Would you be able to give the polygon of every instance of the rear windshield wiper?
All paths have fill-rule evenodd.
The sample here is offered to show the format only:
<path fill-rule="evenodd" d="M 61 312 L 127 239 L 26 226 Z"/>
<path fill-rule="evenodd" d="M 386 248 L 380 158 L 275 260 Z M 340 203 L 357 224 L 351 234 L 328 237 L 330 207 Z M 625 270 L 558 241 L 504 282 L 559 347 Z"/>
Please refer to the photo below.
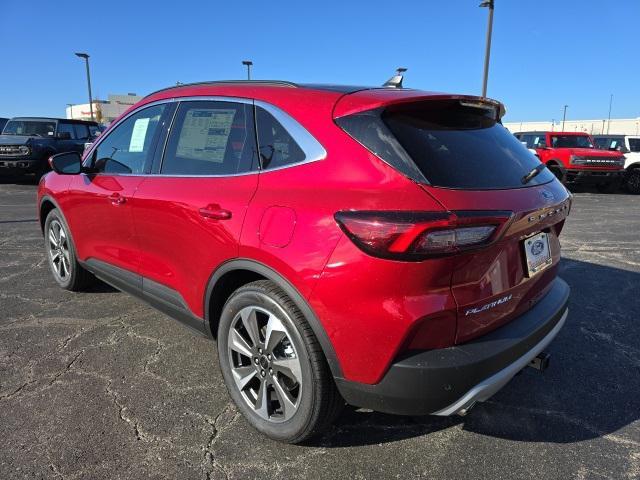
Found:
<path fill-rule="evenodd" d="M 540 173 L 546 168 L 545 164 L 541 163 L 541 164 L 537 166 L 530 171 L 525 175 L 523 176 L 521 180 L 522 184 L 526 184 L 530 181 Z"/>

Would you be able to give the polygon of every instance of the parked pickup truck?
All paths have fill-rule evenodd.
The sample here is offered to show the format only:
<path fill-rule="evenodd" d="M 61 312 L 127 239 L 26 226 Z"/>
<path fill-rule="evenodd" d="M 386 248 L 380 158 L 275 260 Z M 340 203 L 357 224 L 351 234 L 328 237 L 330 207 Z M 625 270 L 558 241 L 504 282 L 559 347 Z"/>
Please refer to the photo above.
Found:
<path fill-rule="evenodd" d="M 624 164 L 625 172 L 623 184 L 627 191 L 636 194 L 640 194 L 640 136 L 612 135 L 594 135 L 594 139 L 597 147 L 605 150 L 614 151 L 618 151 L 624 155 L 626 159 Z"/>
<path fill-rule="evenodd" d="M 0 136 L 0 176 L 13 175 L 34 174 L 38 180 L 49 168 L 48 158 L 57 153 L 74 151 L 79 153 L 83 152 L 85 143 L 94 136 L 98 126 L 97 122 L 36 117 L 16 117 L 7 122 Z"/>
<path fill-rule="evenodd" d="M 600 191 L 613 191 L 618 187 L 623 177 L 625 158 L 620 151 L 605 151 L 597 148 L 593 139 L 589 134 L 578 132 L 555 132 L 543 131 L 541 132 L 519 132 L 514 134 L 521 142 L 526 144 L 527 148 L 535 150 L 536 154 L 543 163 L 565 184 L 589 183 L 597 186 Z"/>

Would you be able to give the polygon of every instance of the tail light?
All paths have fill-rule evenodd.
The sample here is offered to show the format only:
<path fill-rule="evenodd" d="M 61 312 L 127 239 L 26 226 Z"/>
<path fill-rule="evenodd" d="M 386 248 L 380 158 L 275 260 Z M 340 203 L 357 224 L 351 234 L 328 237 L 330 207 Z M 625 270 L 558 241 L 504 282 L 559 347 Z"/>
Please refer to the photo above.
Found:
<path fill-rule="evenodd" d="M 483 247 L 496 241 L 501 235 L 512 216 L 511 211 L 462 211 L 440 212 L 384 211 L 343 211 L 335 214 L 335 219 L 348 237 L 364 252 L 377 257 L 401 260 L 421 260 L 426 258 L 450 255 L 472 249 Z"/>

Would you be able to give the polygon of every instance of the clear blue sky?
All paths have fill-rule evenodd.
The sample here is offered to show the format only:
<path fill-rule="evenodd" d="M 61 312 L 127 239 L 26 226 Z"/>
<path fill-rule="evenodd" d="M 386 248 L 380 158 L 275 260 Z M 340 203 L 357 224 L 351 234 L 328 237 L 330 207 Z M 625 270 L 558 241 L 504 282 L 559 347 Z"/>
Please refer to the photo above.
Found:
<path fill-rule="evenodd" d="M 421 89 L 478 94 L 481 88 L 487 9 L 477 7 L 480 0 L 362 1 L 345 0 L 241 1 L 103 1 L 0 0 L 0 41 L 3 67 L 0 71 L 0 116 L 31 115 L 62 116 L 66 103 L 84 103 L 87 99 L 84 65 L 72 52 L 90 52 L 94 97 L 105 98 L 108 93 L 145 93 L 181 81 L 244 78 L 242 59 L 254 60 L 254 78 L 316 82 L 378 85 L 387 79 L 398 65 L 408 67 L 405 85 Z M 606 118 L 610 93 L 614 94 L 612 117 L 640 117 L 640 0 L 496 0 L 492 56 L 488 94 L 507 104 L 507 121 L 561 119 L 563 104 L 569 104 L 568 119 Z"/>

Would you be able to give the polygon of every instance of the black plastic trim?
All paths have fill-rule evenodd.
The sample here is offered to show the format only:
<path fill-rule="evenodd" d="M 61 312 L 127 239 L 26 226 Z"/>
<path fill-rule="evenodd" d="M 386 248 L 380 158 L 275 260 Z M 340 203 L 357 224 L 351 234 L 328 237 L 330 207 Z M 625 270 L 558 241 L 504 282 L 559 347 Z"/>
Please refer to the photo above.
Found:
<path fill-rule="evenodd" d="M 167 315 L 200 334 L 206 336 L 204 328 L 205 322 L 191 311 L 182 297 L 178 292 L 166 286 L 137 274 L 97 259 L 92 258 L 80 263 L 97 277 L 116 288 L 139 298 Z"/>
<path fill-rule="evenodd" d="M 204 313 L 205 329 L 211 336 L 211 320 L 209 316 L 212 292 L 217 282 L 222 276 L 235 270 L 247 270 L 258 274 L 270 280 L 280 287 L 291 299 L 304 315 L 307 320 L 320 344 L 331 371 L 334 377 L 342 377 L 342 371 L 332 344 L 325 330 L 317 316 L 303 297 L 291 283 L 273 269 L 257 261 L 246 259 L 234 259 L 224 263 L 213 272 L 207 286 L 205 298 Z"/>
<path fill-rule="evenodd" d="M 528 352 L 544 338 L 561 319 L 567 308 L 570 288 L 562 279 L 556 278 L 547 294 L 531 309 L 506 325 L 483 336 L 461 345 L 411 354 L 394 363 L 380 382 L 374 385 L 359 383 L 337 378 L 336 383 L 340 392 L 347 403 L 387 413 L 407 415 L 422 415 L 439 411 L 454 403 L 476 385 L 513 363 Z"/>

